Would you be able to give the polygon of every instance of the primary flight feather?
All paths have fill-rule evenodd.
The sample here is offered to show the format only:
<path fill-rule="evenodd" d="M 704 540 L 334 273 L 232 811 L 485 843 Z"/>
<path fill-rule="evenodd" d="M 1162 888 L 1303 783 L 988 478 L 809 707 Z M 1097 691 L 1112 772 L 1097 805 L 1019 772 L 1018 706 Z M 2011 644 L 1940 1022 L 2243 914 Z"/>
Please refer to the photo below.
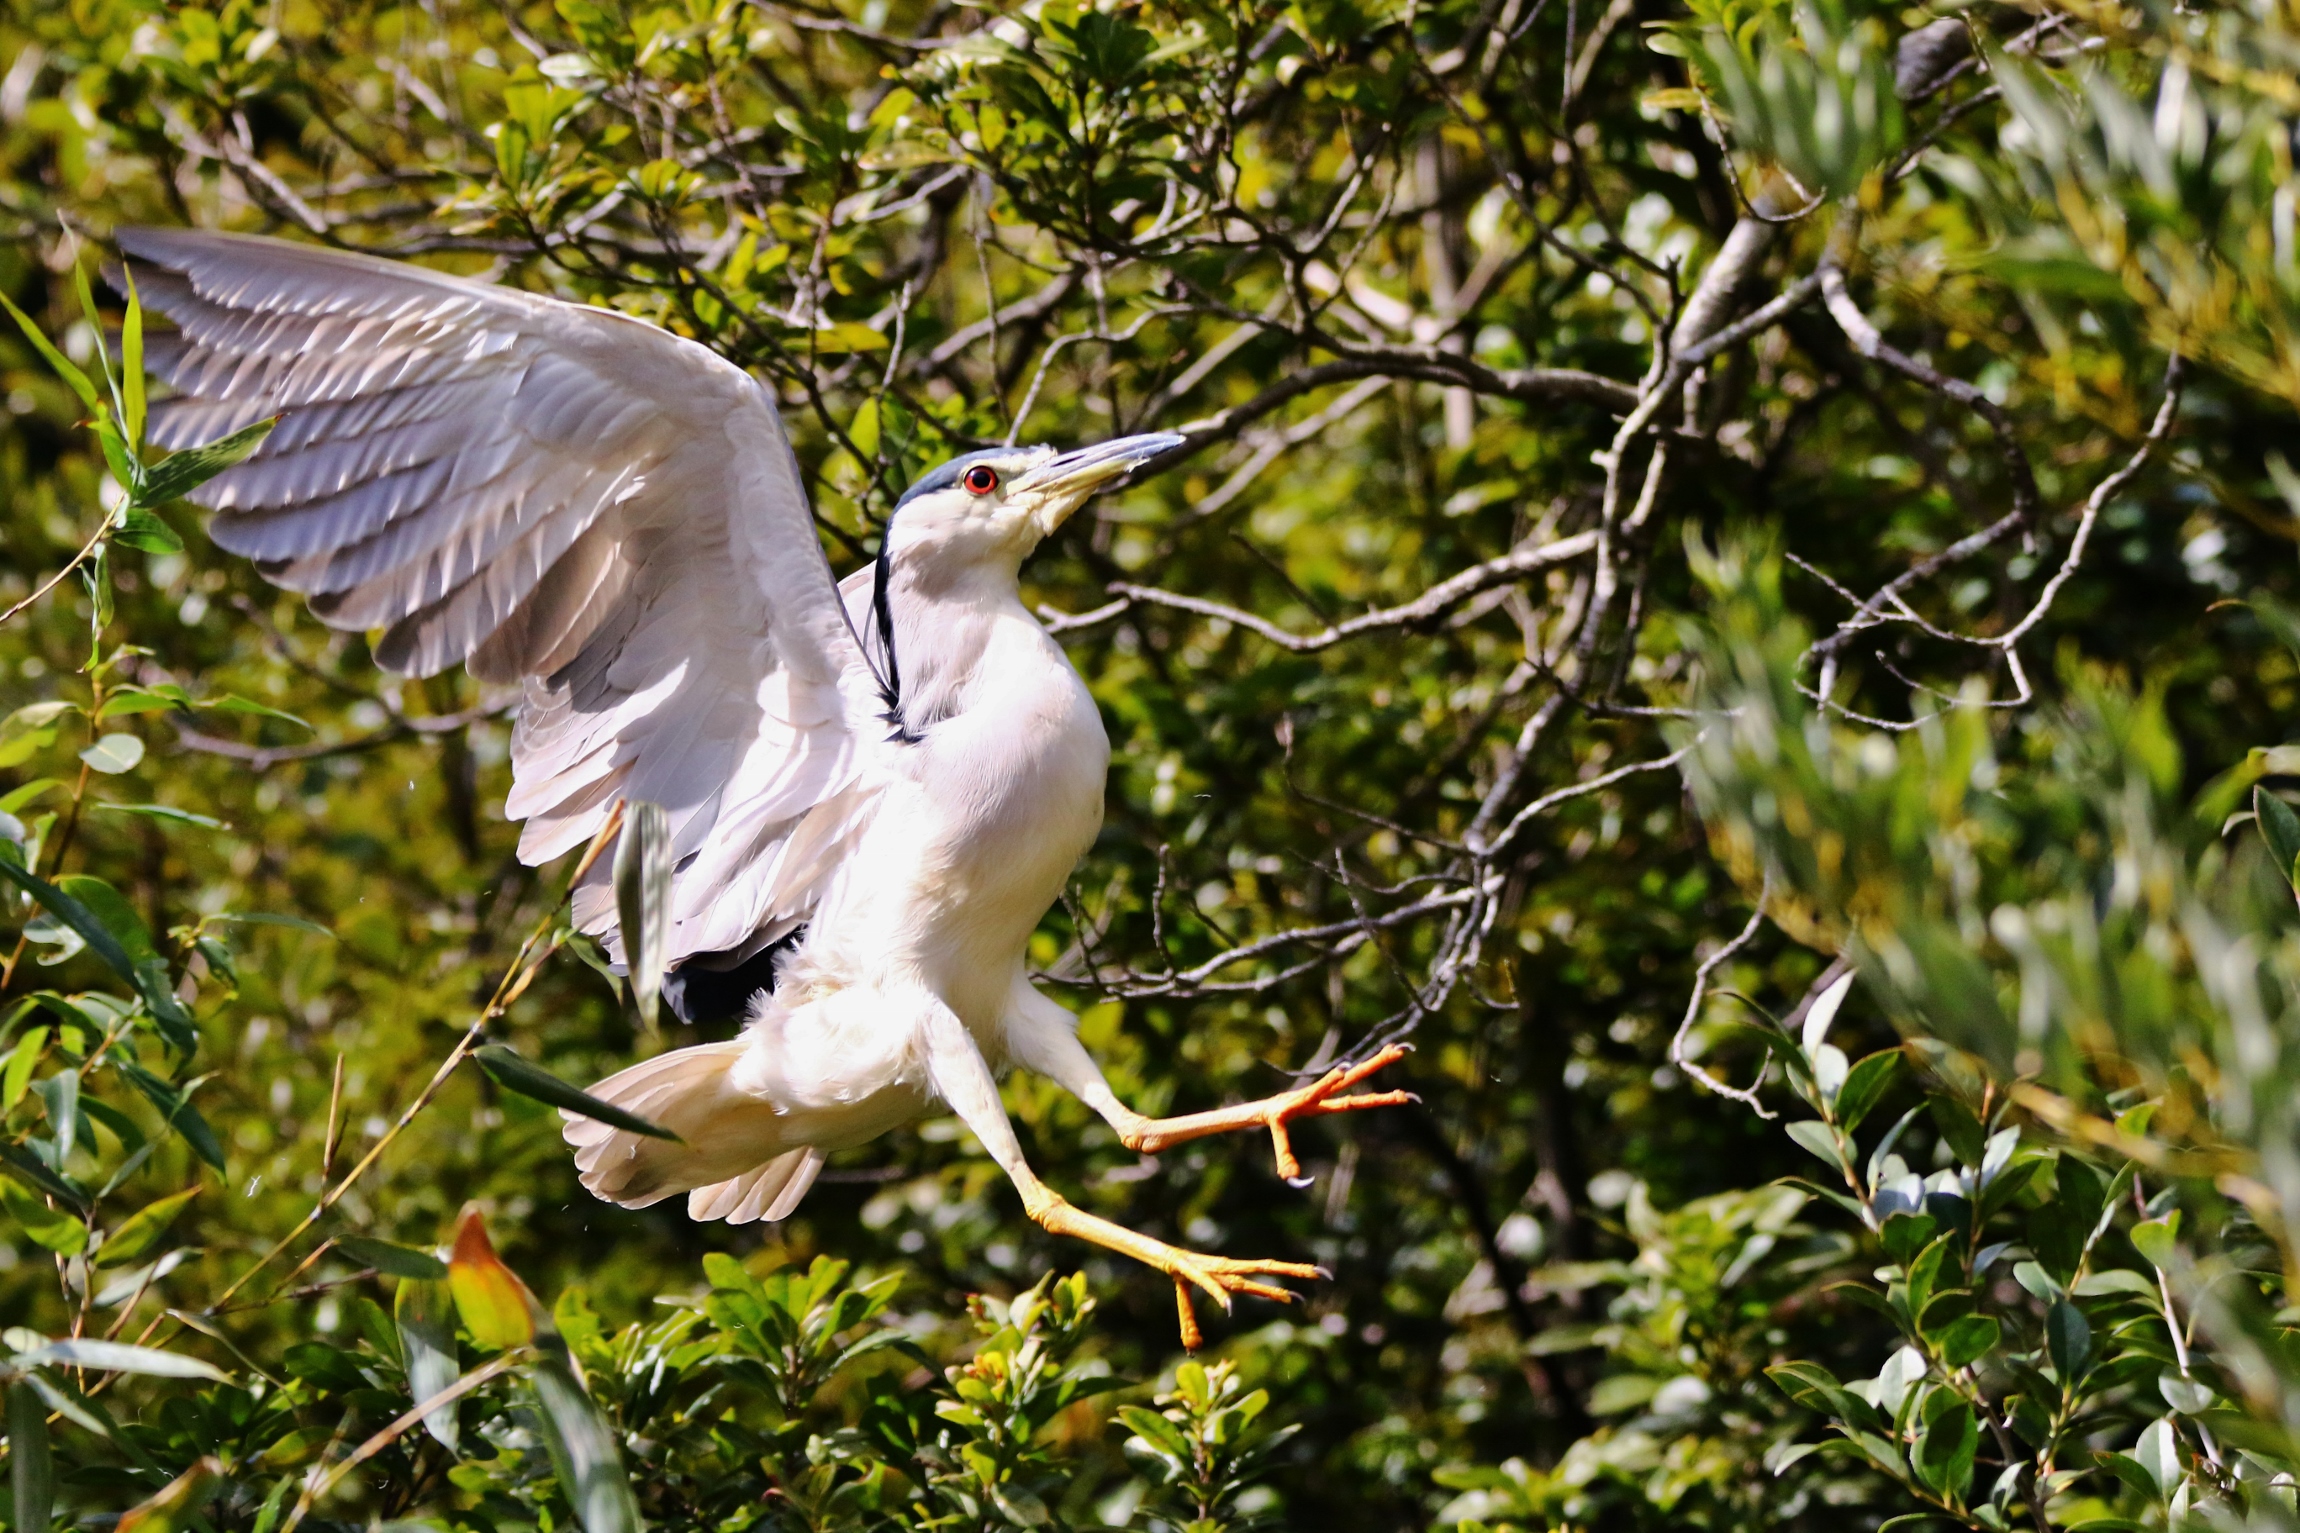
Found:
<path fill-rule="evenodd" d="M 153 368 L 176 392 L 153 426 L 161 446 L 189 446 L 276 414 L 281 422 L 254 455 L 201 488 L 213 536 L 340 628 L 375 632 L 380 665 L 424 676 L 463 662 L 479 678 L 522 684 L 507 812 L 525 822 L 519 855 L 536 864 L 592 840 L 619 802 L 653 802 L 667 810 L 674 862 L 665 992 L 683 1013 L 741 1014 L 738 1038 L 661 1054 L 607 1079 L 594 1093 L 679 1134 L 667 1142 L 571 1116 L 565 1129 L 587 1189 L 634 1208 L 684 1193 L 693 1218 L 739 1221 L 787 1217 L 828 1156 L 947 1105 L 1010 1174 L 1034 1220 L 1144 1260 L 1175 1277 L 1185 1339 L 1196 1340 L 1185 1289 L 1288 1297 L 1267 1279 L 1314 1268 L 1184 1251 L 1074 1209 L 1025 1164 L 996 1092 L 999 1070 L 1028 1067 L 1072 1090 L 1141 1151 L 1212 1133 L 1261 1126 L 1292 1176 L 1289 1121 L 1405 1099 L 1345 1092 L 1394 1053 L 1274 1098 L 1183 1118 L 1147 1119 L 1119 1102 L 1075 1036 L 1075 1019 L 1029 983 L 1026 942 L 1100 827 L 1109 743 L 1084 682 L 1019 598 L 1019 564 L 1087 498 L 1182 439 L 1136 436 L 1064 454 L 1039 446 L 972 453 L 923 476 L 900 501 L 874 566 L 838 583 L 824 555 L 773 400 L 753 378 L 704 347 L 629 317 L 363 256 L 278 241 L 180 230 L 131 229 L 118 236 L 144 302 L 177 326 L 148 344 Z M 620 955 L 608 860 L 574 891 L 574 920 Z"/>

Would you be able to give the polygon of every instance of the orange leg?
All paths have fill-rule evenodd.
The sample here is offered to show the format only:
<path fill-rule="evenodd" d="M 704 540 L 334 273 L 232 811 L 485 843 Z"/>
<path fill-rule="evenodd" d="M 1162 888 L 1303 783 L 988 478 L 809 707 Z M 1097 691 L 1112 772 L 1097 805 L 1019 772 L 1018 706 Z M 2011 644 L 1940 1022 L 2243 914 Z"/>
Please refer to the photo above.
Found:
<path fill-rule="evenodd" d="M 1135 1114 L 1117 1126 L 1123 1143 L 1141 1153 L 1154 1153 L 1177 1144 L 1219 1133 L 1264 1128 L 1270 1133 L 1278 1174 L 1295 1186 L 1307 1184 L 1290 1141 L 1289 1125 L 1295 1120 L 1378 1107 L 1404 1105 L 1420 1100 L 1405 1090 L 1339 1096 L 1368 1077 L 1404 1057 L 1408 1050 L 1402 1045 L 1390 1045 L 1362 1064 L 1345 1069 L 1336 1068 L 1310 1085 L 1255 1102 L 1170 1118 L 1149 1118 Z"/>

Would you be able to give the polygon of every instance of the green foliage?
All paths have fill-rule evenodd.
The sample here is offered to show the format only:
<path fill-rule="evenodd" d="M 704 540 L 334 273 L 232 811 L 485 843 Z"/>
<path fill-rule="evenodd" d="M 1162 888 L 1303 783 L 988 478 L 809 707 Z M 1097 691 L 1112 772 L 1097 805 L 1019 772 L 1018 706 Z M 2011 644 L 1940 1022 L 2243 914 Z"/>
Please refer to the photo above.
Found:
<path fill-rule="evenodd" d="M 122 1533 L 352 1527 L 1454 1527 L 1578 1529 L 2277 1525 L 2300 1407 L 2291 1355 L 2294 1186 L 2294 626 L 2292 18 L 2277 8 L 1435 3 L 885 5 L 28 1 L 0 10 L 0 284 L 19 321 L 0 342 L 0 1270 L 13 1528 L 118 1517 Z M 359 246 L 623 310 L 714 346 L 774 392 L 842 574 L 917 472 L 968 446 L 1186 428 L 1187 459 L 1079 516 L 1027 573 L 1114 736 L 1108 828 L 1031 954 L 1133 1106 L 1190 1112 L 1410 1031 L 1426 1110 L 1301 1126 L 1306 1195 L 1221 1141 L 1141 1160 L 1039 1081 L 1006 1088 L 1034 1164 L 1098 1213 L 1216 1250 L 1302 1252 L 1334 1272 L 1295 1312 L 1245 1305 L 1184 1362 L 1164 1280 L 1045 1238 L 950 1120 L 841 1155 L 794 1220 L 766 1234 L 588 1202 L 556 1136 L 568 1092 L 659 1046 L 646 948 L 663 870 L 635 828 L 615 869 L 633 983 L 563 920 L 564 870 L 520 866 L 503 802 L 509 700 L 460 675 L 407 681 L 211 545 L 182 498 L 267 428 L 164 457 L 150 447 L 141 305 L 95 300 L 106 229 L 185 219 Z M 2168 353 L 2195 365 L 2155 438 Z"/>

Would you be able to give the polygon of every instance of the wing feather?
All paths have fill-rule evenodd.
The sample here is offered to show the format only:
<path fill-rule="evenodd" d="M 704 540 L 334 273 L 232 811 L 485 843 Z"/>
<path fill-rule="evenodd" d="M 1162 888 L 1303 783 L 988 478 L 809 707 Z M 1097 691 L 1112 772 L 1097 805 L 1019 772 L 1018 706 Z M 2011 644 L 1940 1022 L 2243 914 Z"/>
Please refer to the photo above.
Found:
<path fill-rule="evenodd" d="M 154 413 L 154 441 L 191 446 L 273 415 L 284 418 L 255 453 L 199 490 L 218 546 L 247 556 L 334 627 L 375 631 L 378 664 L 418 675 L 465 663 L 483 680 L 523 682 L 508 813 L 526 822 L 519 853 L 538 863 L 588 841 L 618 798 L 651 799 L 669 810 L 676 856 L 672 957 L 744 944 L 803 920 L 868 789 L 857 787 L 873 737 L 874 684 L 808 513 L 800 478 L 770 399 L 749 377 L 704 348 L 624 316 L 331 249 L 192 231 L 130 229 L 119 235 L 146 305 L 175 324 L 146 343 L 151 366 L 176 395 Z M 614 939 L 604 860 L 575 901 L 580 925 Z"/>

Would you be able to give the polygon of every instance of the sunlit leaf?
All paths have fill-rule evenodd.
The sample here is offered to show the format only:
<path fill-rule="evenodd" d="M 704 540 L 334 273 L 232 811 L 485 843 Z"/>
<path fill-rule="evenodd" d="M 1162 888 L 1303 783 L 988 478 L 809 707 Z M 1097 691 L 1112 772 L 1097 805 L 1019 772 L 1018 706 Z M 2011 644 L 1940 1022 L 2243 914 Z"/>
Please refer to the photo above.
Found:
<path fill-rule="evenodd" d="M 541 1310 L 529 1289 L 498 1257 L 486 1232 L 484 1219 L 476 1207 L 467 1206 L 457 1220 L 448 1280 L 455 1308 L 476 1344 L 491 1350 L 504 1350 L 529 1344 L 536 1338 Z"/>
<path fill-rule="evenodd" d="M 14 1179 L 0 1180 L 0 1203 L 28 1237 L 39 1245 L 62 1256 L 75 1256 L 87 1248 L 89 1233 L 83 1221 L 67 1208 L 51 1207 L 47 1202 Z"/>
<path fill-rule="evenodd" d="M 144 507 L 154 507 L 182 497 L 253 453 L 278 422 L 269 418 L 240 429 L 209 444 L 172 453 L 152 470 L 136 500 Z"/>
<path fill-rule="evenodd" d="M 195 1186 L 147 1205 L 112 1229 L 93 1263 L 99 1267 L 124 1266 L 141 1258 L 163 1237 L 176 1218 L 198 1194 L 199 1188 Z"/>
<path fill-rule="evenodd" d="M 139 737 L 122 733 L 111 733 L 103 736 L 80 752 L 78 757 L 93 770 L 105 774 L 120 774 L 131 770 L 142 761 L 146 749 Z"/>
<path fill-rule="evenodd" d="M 69 1338 L 48 1341 L 43 1346 L 18 1354 L 15 1362 L 24 1367 L 52 1365 L 90 1370 L 172 1378 L 193 1378 L 227 1383 L 230 1377 L 201 1359 L 157 1348 L 89 1338 Z"/>

